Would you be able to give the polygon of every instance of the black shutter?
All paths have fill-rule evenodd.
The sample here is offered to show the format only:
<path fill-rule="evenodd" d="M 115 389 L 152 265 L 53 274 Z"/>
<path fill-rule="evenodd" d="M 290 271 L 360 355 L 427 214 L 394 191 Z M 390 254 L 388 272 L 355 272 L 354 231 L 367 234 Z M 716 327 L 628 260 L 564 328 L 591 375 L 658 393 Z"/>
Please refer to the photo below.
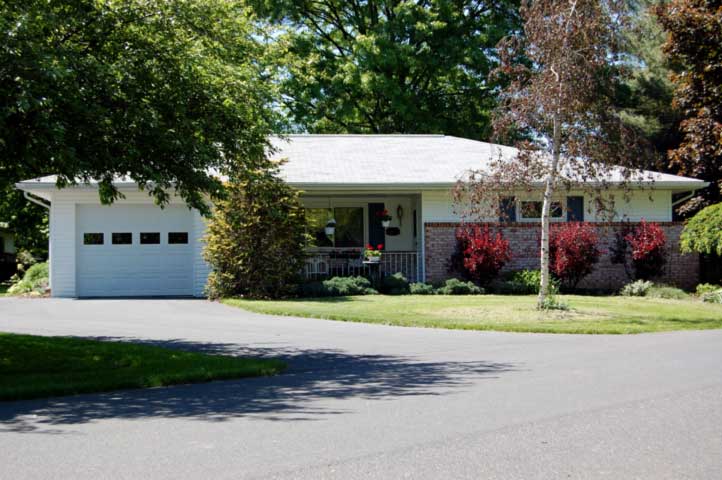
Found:
<path fill-rule="evenodd" d="M 580 222 L 584 221 L 584 198 L 581 196 L 567 196 L 567 221 L 573 221 Z"/>
<path fill-rule="evenodd" d="M 368 239 L 369 243 L 375 247 L 379 244 L 385 244 L 385 230 L 378 218 L 377 213 L 383 211 L 385 207 L 385 203 L 368 203 L 368 218 L 369 232 Z"/>
<path fill-rule="evenodd" d="M 500 213 L 499 221 L 502 222 L 506 221 L 511 222 L 515 222 L 516 218 L 515 197 L 502 197 L 500 201 L 499 209 Z"/>

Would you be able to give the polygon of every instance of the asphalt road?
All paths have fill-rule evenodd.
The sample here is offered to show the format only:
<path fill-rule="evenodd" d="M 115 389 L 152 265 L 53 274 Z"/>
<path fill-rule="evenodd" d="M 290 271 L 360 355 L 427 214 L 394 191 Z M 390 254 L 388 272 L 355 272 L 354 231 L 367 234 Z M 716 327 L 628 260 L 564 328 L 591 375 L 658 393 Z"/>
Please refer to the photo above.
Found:
<path fill-rule="evenodd" d="M 283 356 L 291 363 L 290 373 L 275 377 L 0 404 L 0 479 L 65 478 L 242 478 L 585 479 L 589 478 L 722 479 L 722 330 L 623 336 L 537 335 L 405 328 L 257 315 L 217 304 L 192 300 L 24 300 L 0 298 L 0 331 L 124 339 L 211 352 Z"/>

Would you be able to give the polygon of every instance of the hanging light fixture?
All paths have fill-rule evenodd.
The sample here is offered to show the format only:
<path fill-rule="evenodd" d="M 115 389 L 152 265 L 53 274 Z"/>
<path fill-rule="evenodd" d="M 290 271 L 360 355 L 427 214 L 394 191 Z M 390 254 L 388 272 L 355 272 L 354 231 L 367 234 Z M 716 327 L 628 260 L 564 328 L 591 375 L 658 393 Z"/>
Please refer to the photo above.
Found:
<path fill-rule="evenodd" d="M 327 237 L 332 237 L 335 233 L 336 221 L 332 213 L 330 215 L 331 217 L 327 222 L 325 227 L 324 230 Z M 331 213 L 332 211 L 331 204 L 331 200 L 329 196 L 328 201 L 328 209 Z"/>

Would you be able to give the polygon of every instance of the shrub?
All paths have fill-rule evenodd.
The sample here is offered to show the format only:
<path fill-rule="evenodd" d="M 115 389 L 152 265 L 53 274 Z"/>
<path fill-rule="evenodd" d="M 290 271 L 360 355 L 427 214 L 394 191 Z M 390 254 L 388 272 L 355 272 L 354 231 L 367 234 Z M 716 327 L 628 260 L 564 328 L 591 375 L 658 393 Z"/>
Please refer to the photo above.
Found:
<path fill-rule="evenodd" d="M 500 232 L 492 234 L 487 226 L 481 227 L 476 225 L 471 227 L 467 226 L 458 228 L 456 232 L 457 247 L 451 261 L 451 269 L 461 274 L 466 279 L 484 285 L 488 283 L 497 276 L 502 267 L 511 259 L 509 243 Z"/>
<path fill-rule="evenodd" d="M 551 225 L 550 233 L 549 251 L 550 257 L 550 270 L 565 286 L 575 288 L 582 279 L 593 271 L 594 266 L 599 260 L 601 253 L 598 247 L 598 237 L 595 229 L 591 224 L 584 222 L 570 222 Z"/>
<path fill-rule="evenodd" d="M 651 281 L 639 280 L 626 284 L 620 291 L 620 294 L 624 296 L 636 296 L 638 297 L 645 296 L 648 292 L 654 285 Z"/>
<path fill-rule="evenodd" d="M 435 293 L 434 287 L 432 285 L 425 283 L 411 283 L 409 287 L 410 287 L 410 293 L 416 295 L 431 295 Z"/>
<path fill-rule="evenodd" d="M 209 221 L 204 256 L 211 268 L 206 291 L 210 298 L 239 295 L 255 298 L 278 298 L 295 294 L 301 281 L 301 273 L 305 263 L 306 230 L 305 212 L 300 203 L 298 193 L 276 176 L 277 170 L 249 172 L 248 178 L 237 179 L 226 185 L 226 197 L 216 202 L 213 215 Z"/>
<path fill-rule="evenodd" d="M 540 270 L 519 270 L 503 275 L 503 281 L 497 281 L 492 284 L 492 288 L 495 293 L 504 294 L 522 295 L 537 294 L 539 291 L 541 279 L 541 274 Z M 551 278 L 550 289 L 551 293 L 556 293 L 559 289 L 558 280 Z"/>
<path fill-rule="evenodd" d="M 666 239 L 664 232 L 658 224 L 654 223 L 648 223 L 642 220 L 638 226 L 630 233 L 624 236 L 630 247 L 632 263 L 636 279 L 648 280 L 661 274 L 666 261 L 665 249 Z"/>
<path fill-rule="evenodd" d="M 569 310 L 569 305 L 566 303 L 558 299 L 553 295 L 547 295 L 544 299 L 540 307 L 543 310 L 556 310 L 565 311 Z"/>
<path fill-rule="evenodd" d="M 722 203 L 718 203 L 707 207 L 701 210 L 695 215 L 687 221 L 680 237 L 680 245 L 681 251 L 685 253 L 694 252 L 710 255 L 722 256 Z"/>
<path fill-rule="evenodd" d="M 402 273 L 399 272 L 392 275 L 384 277 L 381 282 L 381 292 L 390 295 L 402 295 L 410 293 L 410 288 L 408 280 L 404 277 Z"/>
<path fill-rule="evenodd" d="M 437 293 L 445 295 L 461 295 L 480 294 L 484 293 L 484 290 L 473 283 L 469 281 L 465 282 L 455 278 L 447 280 L 444 285 L 437 290 Z"/>
<path fill-rule="evenodd" d="M 701 297 L 708 293 L 711 293 L 722 289 L 722 286 L 708 283 L 697 284 L 696 291 L 696 295 Z"/>
<path fill-rule="evenodd" d="M 301 287 L 301 295 L 305 297 L 321 297 L 346 296 L 376 294 L 378 292 L 372 288 L 369 280 L 363 277 L 358 276 L 354 277 L 333 277 L 327 280 L 304 283 Z"/>
<path fill-rule="evenodd" d="M 33 264 L 33 265 L 28 268 L 21 280 L 17 281 L 8 289 L 8 293 L 12 295 L 18 295 L 34 293 L 39 294 L 45 293 L 49 284 L 49 266 L 47 262 Z"/>
<path fill-rule="evenodd" d="M 665 285 L 653 285 L 647 292 L 645 296 L 653 298 L 671 299 L 675 299 L 680 300 L 688 298 L 689 295 L 681 289 Z"/>
<path fill-rule="evenodd" d="M 703 302 L 722 304 L 722 288 L 713 292 L 709 292 L 705 293 L 702 297 Z"/>

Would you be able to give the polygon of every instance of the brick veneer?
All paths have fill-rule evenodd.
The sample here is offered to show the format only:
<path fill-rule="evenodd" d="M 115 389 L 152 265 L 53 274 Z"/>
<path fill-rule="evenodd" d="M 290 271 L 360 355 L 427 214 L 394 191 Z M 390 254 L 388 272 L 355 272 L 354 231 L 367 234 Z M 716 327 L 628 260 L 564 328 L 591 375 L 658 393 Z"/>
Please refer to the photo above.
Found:
<path fill-rule="evenodd" d="M 426 255 L 424 260 L 427 281 L 433 282 L 454 276 L 448 272 L 448 262 L 456 246 L 455 233 L 458 223 L 426 223 L 424 227 Z M 697 284 L 699 277 L 699 258 L 697 254 L 680 254 L 679 249 L 679 237 L 684 224 L 678 222 L 659 222 L 667 237 L 668 257 L 663 277 L 659 281 L 685 288 L 692 288 Z M 505 266 L 504 271 L 539 268 L 539 225 L 529 223 L 508 223 L 501 227 L 505 237 L 511 244 L 512 260 Z M 617 289 L 629 281 L 622 265 L 611 264 L 609 252 L 615 238 L 615 233 L 622 223 L 598 223 L 597 227 L 600 240 L 600 249 L 604 252 L 593 273 L 584 279 L 579 286 L 585 288 Z"/>

